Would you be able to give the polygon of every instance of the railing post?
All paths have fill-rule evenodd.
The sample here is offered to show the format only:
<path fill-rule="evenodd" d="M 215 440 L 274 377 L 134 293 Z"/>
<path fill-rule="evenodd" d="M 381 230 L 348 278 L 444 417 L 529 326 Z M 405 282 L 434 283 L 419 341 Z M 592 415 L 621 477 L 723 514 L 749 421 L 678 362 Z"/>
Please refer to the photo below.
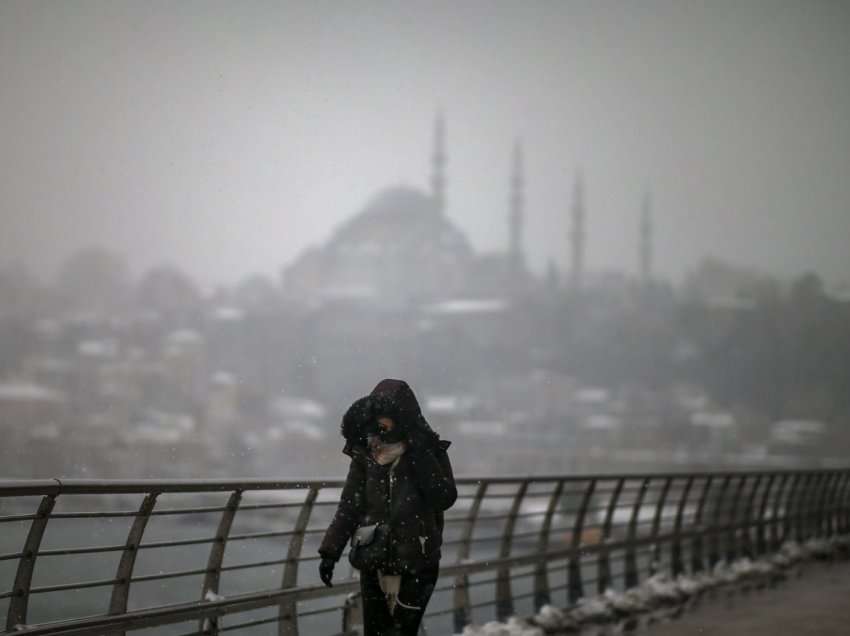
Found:
<path fill-rule="evenodd" d="M 26 624 L 28 603 L 34 569 L 42 538 L 58 495 L 58 490 L 56 494 L 48 494 L 43 497 L 36 512 L 36 518 L 32 520 L 19 562 L 8 609 L 6 625 L 6 631 L 13 632 L 18 624 Z"/>
<path fill-rule="evenodd" d="M 814 526 L 816 536 L 826 536 L 826 522 L 828 506 L 831 501 L 836 482 L 836 477 L 839 476 L 837 472 L 832 471 L 824 475 L 824 482 L 820 498 Z"/>
<path fill-rule="evenodd" d="M 795 540 L 800 543 L 804 542 L 805 538 L 806 519 L 811 485 L 814 475 L 808 473 L 802 477 L 802 487 L 798 496 L 795 513 Z"/>
<path fill-rule="evenodd" d="M 743 512 L 743 519 L 740 537 L 740 547 L 744 557 L 750 558 L 754 557 L 752 537 L 753 515 L 757 495 L 763 479 L 763 475 L 758 474 L 749 492 L 749 496 Z"/>
<path fill-rule="evenodd" d="M 797 494 L 804 476 L 798 473 L 791 476 L 791 486 L 787 495 L 784 508 L 785 512 L 783 523 L 782 544 L 792 536 L 796 514 Z"/>
<path fill-rule="evenodd" d="M 703 540 L 706 534 L 706 529 L 703 523 L 704 510 L 713 481 L 713 476 L 709 475 L 706 479 L 698 503 L 693 525 L 695 532 L 692 543 L 692 552 L 691 559 L 693 572 L 698 572 L 703 570 L 705 566 Z"/>
<path fill-rule="evenodd" d="M 724 477 L 718 492 L 718 496 L 715 501 L 715 507 L 713 511 L 711 529 L 708 536 L 709 542 L 709 556 L 708 554 L 709 567 L 713 568 L 720 560 L 720 541 L 722 513 L 726 503 L 726 492 L 731 481 L 732 477 L 727 474 Z"/>
<path fill-rule="evenodd" d="M 845 473 L 837 471 L 835 478 L 834 485 L 829 503 L 825 521 L 825 531 L 828 537 L 835 536 L 838 532 L 838 513 L 845 480 Z"/>
<path fill-rule="evenodd" d="M 661 549 L 660 544 L 656 540 L 660 531 L 660 526 L 663 509 L 666 504 L 667 497 L 672 484 L 673 478 L 669 475 L 665 480 L 657 502 L 651 531 L 651 535 L 653 542 L 651 545 L 651 560 L 649 569 L 650 575 L 654 575 L 657 571 L 657 566 L 661 558 Z"/>
<path fill-rule="evenodd" d="M 844 534 L 850 530 L 850 515 L 848 515 L 848 491 L 850 491 L 850 470 L 843 475 L 843 484 L 840 489 L 834 513 L 835 517 L 836 531 L 839 534 Z"/>
<path fill-rule="evenodd" d="M 131 580 L 136 558 L 146 526 L 156 502 L 158 492 L 151 492 L 146 495 L 141 504 L 128 534 L 116 574 L 116 581 L 113 586 L 108 613 L 112 615 L 125 613 L 127 609 Z M 112 636 L 123 636 L 123 631 L 111 632 Z"/>
<path fill-rule="evenodd" d="M 778 550 L 784 540 L 785 519 L 788 514 L 786 488 L 793 479 L 789 474 L 785 473 L 781 475 L 779 487 L 773 501 L 773 510 L 771 518 L 771 532 L 770 549 L 774 551 Z M 782 528 L 782 533 L 779 532 Z"/>
<path fill-rule="evenodd" d="M 597 589 L 599 594 L 603 594 L 611 583 L 610 555 L 607 546 L 610 538 L 614 513 L 625 482 L 625 478 L 621 477 L 617 479 L 615 488 L 608 505 L 602 531 L 600 549 L 598 555 L 598 572 Z"/>
<path fill-rule="evenodd" d="M 766 513 L 770 495 L 776 476 L 773 474 L 769 474 L 766 485 L 764 489 L 757 519 L 756 536 L 756 554 L 760 556 L 767 552 L 767 545 L 765 528 L 766 520 Z"/>
<path fill-rule="evenodd" d="M 744 489 L 747 482 L 747 475 L 739 476 L 738 485 L 734 493 L 730 508 L 729 507 L 726 558 L 727 563 L 733 562 L 737 557 L 737 550 L 739 526 L 738 513 L 738 506 L 743 496 Z"/>
<path fill-rule="evenodd" d="M 542 523 L 537 546 L 537 552 L 541 555 L 548 552 L 551 526 L 554 513 L 562 496 L 564 485 L 564 480 L 558 480 L 549 501 Z M 536 610 L 551 602 L 549 587 L 547 562 L 545 558 L 536 564 L 534 579 L 534 606 Z"/>
<path fill-rule="evenodd" d="M 806 516 L 807 520 L 806 533 L 806 537 L 809 538 L 820 536 L 820 522 L 822 518 L 825 496 L 828 491 L 832 475 L 829 473 L 815 475 L 815 482 L 813 492 L 809 498 L 809 509 Z"/>
<path fill-rule="evenodd" d="M 571 540 L 571 547 L 568 568 L 568 601 L 571 605 L 584 596 L 581 569 L 581 556 L 580 552 L 585 519 L 594 494 L 597 480 L 591 478 L 583 495 L 582 501 L 575 520 Z"/>
<path fill-rule="evenodd" d="M 635 542 L 637 538 L 637 530 L 640 511 L 646 493 L 651 483 L 651 477 L 644 478 L 634 500 L 627 533 L 627 538 L 625 550 L 624 577 L 626 589 L 637 585 L 639 578 L 638 573 Z"/>
<path fill-rule="evenodd" d="M 363 613 L 362 598 L 359 592 L 349 593 L 344 602 L 342 621 L 342 633 L 346 635 L 354 632 L 361 635 L 363 631 Z"/>
<path fill-rule="evenodd" d="M 472 538 L 477 518 L 488 487 L 489 482 L 482 480 L 478 485 L 467 517 L 464 526 L 458 549 L 457 563 L 462 563 L 469 558 Z M 462 632 L 465 626 L 471 622 L 471 603 L 469 589 L 469 579 L 467 574 L 460 574 L 455 578 L 454 603 L 454 625 L 456 634 Z"/>
<path fill-rule="evenodd" d="M 820 494 L 820 485 L 822 476 L 818 473 L 812 473 L 809 480 L 809 484 L 804 492 L 802 499 L 801 514 L 799 519 L 800 529 L 800 541 L 807 541 L 811 536 L 811 531 L 818 504 L 817 500 Z"/>
<path fill-rule="evenodd" d="M 828 490 L 825 496 L 820 521 L 820 535 L 829 537 L 832 533 L 831 528 L 831 514 L 835 507 L 836 500 L 843 475 L 836 470 L 831 473 Z"/>
<path fill-rule="evenodd" d="M 219 590 L 221 570 L 227 539 L 243 493 L 237 490 L 231 493 L 219 522 L 214 541 L 211 546 L 206 572 L 201 591 L 201 601 L 205 600 L 209 593 L 217 594 Z M 199 623 L 199 630 L 203 633 L 207 633 L 213 636 L 219 633 L 218 618 L 202 619 Z"/>
<path fill-rule="evenodd" d="M 513 615 L 513 601 L 510 577 L 510 566 L 498 569 L 496 584 L 496 602 L 497 618 L 502 621 Z M 500 558 L 505 558 L 510 556 L 512 546 L 513 534 L 518 514 L 529 484 L 528 480 L 524 480 L 520 484 L 515 495 L 504 529 L 499 554 Z"/>
<path fill-rule="evenodd" d="M 823 536 L 830 537 L 833 535 L 834 531 L 833 517 L 843 478 L 843 474 L 837 470 L 833 472 L 828 494 L 826 498 L 820 522 L 820 532 Z"/>
<path fill-rule="evenodd" d="M 820 501 L 827 479 L 827 475 L 819 473 L 812 474 L 812 485 L 810 489 L 809 495 L 806 499 L 806 508 L 804 516 L 804 540 L 808 540 L 816 535 L 815 529 L 820 505 Z"/>
<path fill-rule="evenodd" d="M 694 480 L 694 475 L 688 477 L 681 494 L 678 505 L 674 524 L 674 534 L 672 539 L 671 554 L 671 566 L 673 576 L 677 576 L 685 571 L 682 555 L 682 546 L 681 533 L 683 522 L 684 512 L 690 492 L 692 488 Z"/>
<path fill-rule="evenodd" d="M 842 525 L 841 521 L 842 503 L 848 480 L 848 475 L 841 471 L 839 474 L 833 499 L 830 508 L 830 513 L 828 519 L 828 532 L 830 536 L 842 534 Z"/>
<path fill-rule="evenodd" d="M 289 543 L 281 586 L 283 588 L 294 587 L 297 583 L 300 556 L 306 529 L 312 514 L 313 507 L 319 492 L 318 485 L 311 485 L 308 490 L 304 502 L 301 507 Z M 298 636 L 297 603 L 292 599 L 281 604 L 279 609 L 278 636 Z"/>
<path fill-rule="evenodd" d="M 816 497 L 812 496 L 812 509 L 810 514 L 809 535 L 816 537 L 821 536 L 821 523 L 825 506 L 826 497 L 830 488 L 832 477 L 832 473 L 822 473 L 819 477 L 816 483 Z"/>

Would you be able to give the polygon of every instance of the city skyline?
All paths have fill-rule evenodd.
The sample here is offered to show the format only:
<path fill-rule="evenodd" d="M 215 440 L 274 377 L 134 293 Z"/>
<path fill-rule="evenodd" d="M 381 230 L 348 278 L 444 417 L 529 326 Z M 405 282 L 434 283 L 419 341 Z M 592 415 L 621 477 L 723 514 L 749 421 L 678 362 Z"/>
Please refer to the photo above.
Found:
<path fill-rule="evenodd" d="M 446 214 L 481 252 L 507 249 L 512 145 L 521 138 L 524 154 L 525 249 L 531 269 L 542 274 L 550 257 L 568 272 L 571 190 L 578 170 L 586 181 L 586 269 L 637 271 L 641 200 L 651 190 L 653 199 L 653 272 L 678 280 L 707 255 L 790 279 L 812 269 L 832 283 L 847 282 L 850 257 L 843 244 L 850 231 L 850 84 L 846 72 L 850 11 L 845 5 L 759 2 L 686 7 L 663 1 L 640 7 L 578 2 L 533 9 L 509 4 L 394 6 L 368 3 L 359 11 L 322 5 L 183 3 L 179 7 L 96 2 L 71 6 L 7 2 L 0 7 L 0 131 L 12 149 L 0 165 L 1 262 L 20 260 L 47 277 L 73 249 L 99 243 L 126 254 L 135 273 L 171 261 L 205 284 L 234 282 L 252 272 L 276 277 L 304 248 L 321 243 L 386 187 L 406 183 L 428 191 L 433 113 L 440 108 L 446 115 Z"/>

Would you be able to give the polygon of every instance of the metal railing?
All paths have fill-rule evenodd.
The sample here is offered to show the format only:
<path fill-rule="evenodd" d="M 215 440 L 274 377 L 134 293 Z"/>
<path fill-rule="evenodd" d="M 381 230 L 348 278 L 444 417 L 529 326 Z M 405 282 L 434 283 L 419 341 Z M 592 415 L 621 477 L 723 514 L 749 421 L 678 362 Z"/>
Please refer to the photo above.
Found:
<path fill-rule="evenodd" d="M 60 480 L 0 482 L 0 611 L 6 614 L 4 634 L 120 634 L 145 627 L 169 634 L 267 633 L 264 629 L 283 635 L 338 633 L 351 627 L 353 602 L 346 596 L 360 587 L 339 565 L 333 589 L 319 585 L 314 566 L 318 560 L 316 549 L 337 505 L 342 481 L 324 481 L 108 481 Z M 630 587 L 656 572 L 697 572 L 742 556 L 755 557 L 778 549 L 783 542 L 850 532 L 850 470 L 543 476 L 457 479 L 459 499 L 446 516 L 440 577 L 425 622 L 459 632 L 466 623 L 532 612 L 547 602 L 566 606 L 589 594 Z"/>

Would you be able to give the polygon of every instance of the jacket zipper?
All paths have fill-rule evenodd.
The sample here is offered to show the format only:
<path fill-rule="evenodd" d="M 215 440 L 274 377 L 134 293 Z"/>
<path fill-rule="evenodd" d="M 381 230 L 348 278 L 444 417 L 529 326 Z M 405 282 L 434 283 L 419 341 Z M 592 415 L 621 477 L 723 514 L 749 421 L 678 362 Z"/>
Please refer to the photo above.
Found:
<path fill-rule="evenodd" d="M 423 556 L 426 556 L 425 546 L 428 539 L 428 533 L 425 526 L 425 523 L 420 517 L 419 522 L 419 528 L 420 532 L 419 539 L 421 551 Z"/>
<path fill-rule="evenodd" d="M 388 518 L 391 513 L 392 503 L 392 497 L 393 487 L 396 479 L 395 470 L 400 458 L 398 458 L 392 463 L 388 472 L 388 483 L 387 512 Z M 425 544 L 427 540 L 427 535 L 424 534 L 424 529 L 421 519 L 420 521 L 420 530 L 423 534 L 418 537 L 420 545 L 420 549 L 423 556 L 425 556 Z"/>
<path fill-rule="evenodd" d="M 389 471 L 388 502 L 388 515 L 391 511 L 392 499 L 392 493 L 395 480 L 395 469 L 397 464 L 399 460 L 397 458 L 390 467 Z"/>
<path fill-rule="evenodd" d="M 397 458 L 391 465 L 388 474 L 388 486 L 387 509 L 387 534 L 391 560 L 395 558 L 395 556 L 392 549 L 391 526 L 389 522 L 392 512 L 392 495 L 395 478 L 395 468 L 400 458 Z"/>

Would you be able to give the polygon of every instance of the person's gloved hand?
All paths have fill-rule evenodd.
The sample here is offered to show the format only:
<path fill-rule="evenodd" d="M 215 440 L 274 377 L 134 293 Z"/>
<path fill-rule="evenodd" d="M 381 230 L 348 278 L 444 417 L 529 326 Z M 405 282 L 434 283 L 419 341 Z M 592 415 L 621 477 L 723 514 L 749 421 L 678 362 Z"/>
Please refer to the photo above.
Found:
<path fill-rule="evenodd" d="M 332 582 L 333 572 L 335 565 L 335 560 L 328 558 L 322 558 L 319 565 L 319 572 L 321 581 L 328 587 L 333 587 Z"/>

